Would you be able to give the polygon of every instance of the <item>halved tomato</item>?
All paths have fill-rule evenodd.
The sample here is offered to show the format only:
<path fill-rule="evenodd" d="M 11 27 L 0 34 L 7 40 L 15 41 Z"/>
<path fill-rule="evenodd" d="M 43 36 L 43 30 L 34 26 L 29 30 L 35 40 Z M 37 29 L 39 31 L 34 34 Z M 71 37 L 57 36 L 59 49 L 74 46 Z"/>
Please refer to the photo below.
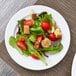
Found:
<path fill-rule="evenodd" d="M 27 20 L 26 19 L 23 23 L 23 27 L 25 25 L 29 25 L 27 26 L 32 27 L 34 25 L 34 21 L 31 19 Z"/>
<path fill-rule="evenodd" d="M 37 60 L 41 59 L 39 58 L 33 54 L 31 52 L 31 57 Z M 41 56 L 43 55 L 39 52 Z"/>
<path fill-rule="evenodd" d="M 27 48 L 26 44 L 22 41 L 19 41 L 16 43 L 18 47 L 25 51 Z"/>

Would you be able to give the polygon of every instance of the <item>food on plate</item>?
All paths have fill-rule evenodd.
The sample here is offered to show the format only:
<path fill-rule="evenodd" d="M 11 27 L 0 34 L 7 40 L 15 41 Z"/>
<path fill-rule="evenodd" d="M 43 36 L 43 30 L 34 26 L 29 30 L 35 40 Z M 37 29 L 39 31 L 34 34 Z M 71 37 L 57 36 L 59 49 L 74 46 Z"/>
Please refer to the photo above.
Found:
<path fill-rule="evenodd" d="M 18 21 L 18 31 L 16 35 L 16 37 L 11 36 L 9 39 L 9 44 L 14 48 L 19 51 L 19 53 L 25 56 L 31 56 L 33 59 L 40 60 L 46 65 L 47 65 L 47 63 L 43 57 L 43 56 L 48 57 L 46 54 L 46 52 L 58 53 L 59 52 L 63 49 L 63 46 L 61 42 L 62 38 L 62 33 L 60 27 L 59 29 L 56 23 L 56 21 L 54 21 L 52 15 L 47 13 L 48 12 L 43 12 L 39 14 L 37 14 L 33 11 L 32 11 L 30 19 L 22 19 Z"/>
<path fill-rule="evenodd" d="M 44 41 L 43 39 L 41 43 L 43 48 L 49 48 L 50 45 L 51 47 L 51 41 L 47 38 L 44 39 Z"/>

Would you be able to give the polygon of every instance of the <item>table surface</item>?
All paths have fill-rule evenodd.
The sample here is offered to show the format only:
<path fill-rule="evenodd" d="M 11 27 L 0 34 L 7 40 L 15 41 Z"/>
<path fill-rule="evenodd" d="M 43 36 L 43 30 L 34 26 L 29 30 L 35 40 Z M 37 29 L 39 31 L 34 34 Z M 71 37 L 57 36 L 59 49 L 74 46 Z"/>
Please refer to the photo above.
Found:
<path fill-rule="evenodd" d="M 67 54 L 61 62 L 52 68 L 48 69 L 49 70 L 39 71 L 33 71 L 25 69 L 16 64 L 10 57 L 6 50 L 4 41 L 2 41 L 2 43 L 0 45 L 0 58 L 2 59 L 10 66 L 21 76 L 71 76 L 71 70 L 73 58 L 75 54 L 76 50 L 76 39 L 75 41 L 76 37 L 76 0 L 38 0 L 36 3 L 36 5 L 43 5 L 48 6 L 55 9 L 63 15 L 63 16 L 66 20 L 70 28 L 71 36 L 71 44 L 69 50 Z M 25 6 L 24 4 L 23 7 L 20 8 L 26 7 Z M 7 75 L 7 76 L 11 76 L 10 75 Z M 15 75 L 11 75 L 12 76 L 13 76 Z M 2 76 L 4 76 L 3 74 Z"/>

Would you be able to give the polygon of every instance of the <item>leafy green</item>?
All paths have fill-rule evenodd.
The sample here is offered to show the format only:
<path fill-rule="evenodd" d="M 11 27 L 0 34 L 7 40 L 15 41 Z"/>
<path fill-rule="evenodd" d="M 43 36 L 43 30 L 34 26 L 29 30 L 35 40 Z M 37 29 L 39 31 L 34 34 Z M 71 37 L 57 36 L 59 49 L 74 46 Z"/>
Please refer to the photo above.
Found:
<path fill-rule="evenodd" d="M 18 38 L 20 36 L 30 37 L 30 35 L 21 34 L 17 34 Z"/>
<path fill-rule="evenodd" d="M 36 27 L 38 28 L 30 28 L 30 32 L 35 35 L 45 34 L 44 33 L 44 32 L 42 28 L 40 27 Z"/>
<path fill-rule="evenodd" d="M 28 48 L 25 52 L 24 50 L 22 51 L 24 56 L 30 56 L 30 51 L 29 53 Z"/>
<path fill-rule="evenodd" d="M 63 49 L 63 45 L 61 44 L 58 46 L 51 46 L 48 48 L 40 48 L 40 50 L 47 52 L 52 52 L 56 53 L 61 51 Z"/>
<path fill-rule="evenodd" d="M 40 12 L 39 16 L 42 17 L 46 15 L 48 13 L 45 11 L 41 13 Z"/>
<path fill-rule="evenodd" d="M 17 49 L 20 54 L 23 54 L 21 49 L 16 45 L 16 40 L 12 35 L 9 39 L 9 43 L 13 48 Z"/>
<path fill-rule="evenodd" d="M 45 14 L 45 16 L 40 17 L 39 15 L 38 18 L 40 22 L 47 21 L 52 25 L 50 26 L 53 26 L 52 17 L 52 15 L 50 14 Z"/>
<path fill-rule="evenodd" d="M 33 48 L 33 44 L 28 40 L 29 41 L 25 42 L 30 53 L 32 53 L 39 58 L 40 58 L 41 62 L 42 61 L 46 66 L 47 64 L 40 54 L 39 53 L 38 51 Z"/>
<path fill-rule="evenodd" d="M 26 20 L 24 19 L 23 19 L 19 21 L 20 26 L 21 34 L 24 34 L 23 26 L 22 23 Z"/>
<path fill-rule="evenodd" d="M 36 35 L 31 35 L 29 38 L 30 41 L 35 42 L 36 40 Z"/>
<path fill-rule="evenodd" d="M 16 44 L 16 40 L 12 35 L 9 39 L 9 44 L 14 48 L 21 54 L 22 54 L 26 56 L 30 56 L 30 52 L 27 50 L 25 51 L 19 48 Z"/>

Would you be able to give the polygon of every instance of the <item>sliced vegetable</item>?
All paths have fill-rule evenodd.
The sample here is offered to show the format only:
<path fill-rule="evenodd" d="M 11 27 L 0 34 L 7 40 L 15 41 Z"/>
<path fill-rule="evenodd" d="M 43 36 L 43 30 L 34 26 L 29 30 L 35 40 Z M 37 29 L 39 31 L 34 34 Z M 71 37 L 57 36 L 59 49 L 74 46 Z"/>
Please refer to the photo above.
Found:
<path fill-rule="evenodd" d="M 38 43 L 39 41 L 40 45 L 43 37 L 43 35 L 38 35 L 37 39 L 36 40 Z"/>
<path fill-rule="evenodd" d="M 38 35 L 38 36 L 34 45 L 34 49 L 38 49 L 40 47 L 43 35 Z"/>
<path fill-rule="evenodd" d="M 23 27 L 25 25 L 29 25 L 27 26 L 32 27 L 34 25 L 34 21 L 31 19 L 27 20 L 26 19 L 23 23 Z"/>
<path fill-rule="evenodd" d="M 54 33 L 50 33 L 49 35 L 49 39 L 52 41 L 56 41 L 58 38 L 57 39 Z"/>
<path fill-rule="evenodd" d="M 24 42 L 20 41 L 19 41 L 16 43 L 18 47 L 25 51 L 27 48 L 26 44 Z"/>
<path fill-rule="evenodd" d="M 37 60 L 39 60 L 39 58 L 33 54 L 31 52 L 31 57 Z"/>
<path fill-rule="evenodd" d="M 31 57 L 37 60 L 41 59 L 40 58 L 31 53 Z M 39 51 L 38 51 L 41 56 L 42 56 L 42 53 Z"/>
<path fill-rule="evenodd" d="M 51 26 L 49 22 L 47 21 L 43 21 L 41 25 L 44 30 L 47 31 L 51 29 Z"/>

